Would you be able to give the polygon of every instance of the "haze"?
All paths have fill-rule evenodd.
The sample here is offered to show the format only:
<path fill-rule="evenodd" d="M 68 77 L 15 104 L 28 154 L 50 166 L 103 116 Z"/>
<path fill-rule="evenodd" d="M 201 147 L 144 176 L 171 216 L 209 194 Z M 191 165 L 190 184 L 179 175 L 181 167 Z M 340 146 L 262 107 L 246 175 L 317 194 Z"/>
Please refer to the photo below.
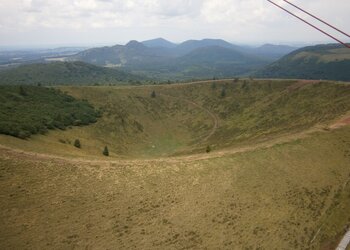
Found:
<path fill-rule="evenodd" d="M 156 0 L 32 0 L 0 0 L 0 46 L 27 46 L 68 44 L 72 45 L 95 44 L 123 44 L 130 40 L 145 40 L 158 37 L 163 37 L 175 42 L 180 42 L 187 39 L 220 38 L 239 44 L 248 44 L 277 43 L 284 44 L 333 42 L 328 38 L 273 6 L 265 0 L 178 0 L 172 1 Z M 347 26 L 350 22 L 350 17 L 348 13 L 350 9 L 350 1 L 346 0 L 311 0 L 307 1 L 296 0 L 292 2 L 301 6 L 347 32 Z M 338 36 L 345 41 L 350 41 L 342 36 Z M 287 7 L 282 1 L 276 1 Z"/>

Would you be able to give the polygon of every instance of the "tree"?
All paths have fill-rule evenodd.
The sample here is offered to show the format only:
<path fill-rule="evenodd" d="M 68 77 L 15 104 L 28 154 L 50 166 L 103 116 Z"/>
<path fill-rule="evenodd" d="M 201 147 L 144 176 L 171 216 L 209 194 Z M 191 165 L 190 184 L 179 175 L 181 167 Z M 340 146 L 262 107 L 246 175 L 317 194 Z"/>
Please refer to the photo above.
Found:
<path fill-rule="evenodd" d="M 107 146 L 105 146 L 105 147 L 102 153 L 103 153 L 104 156 L 109 156 L 109 151 Z"/>
<path fill-rule="evenodd" d="M 224 87 L 221 92 L 220 96 L 223 98 L 226 96 L 226 90 Z"/>
<path fill-rule="evenodd" d="M 74 146 L 78 148 L 81 148 L 81 144 L 79 139 L 76 139 L 74 143 Z"/>
<path fill-rule="evenodd" d="M 152 91 L 151 96 L 153 98 L 157 97 L 156 96 L 156 95 L 155 91 Z"/>
<path fill-rule="evenodd" d="M 211 152 L 211 148 L 209 144 L 206 148 L 206 152 L 208 153 Z"/>

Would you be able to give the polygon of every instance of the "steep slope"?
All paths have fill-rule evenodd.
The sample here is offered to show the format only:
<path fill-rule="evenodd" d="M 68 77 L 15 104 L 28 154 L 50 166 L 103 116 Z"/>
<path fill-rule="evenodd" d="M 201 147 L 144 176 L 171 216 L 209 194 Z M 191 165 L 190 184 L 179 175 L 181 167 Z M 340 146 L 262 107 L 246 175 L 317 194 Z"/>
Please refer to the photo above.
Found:
<path fill-rule="evenodd" d="M 48 135 L 35 137 L 27 144 L 21 143 L 20 147 L 35 145 L 36 150 L 50 153 L 68 155 L 77 155 L 87 157 L 100 156 L 100 148 L 108 145 L 112 157 L 152 158 L 156 156 L 187 155 L 196 152 L 203 152 L 209 144 L 214 151 L 246 145 L 254 145 L 259 141 L 276 138 L 286 134 L 298 133 L 317 126 L 327 127 L 329 123 L 349 111 L 350 103 L 350 84 L 337 84 L 324 82 L 312 83 L 293 81 L 211 81 L 206 83 L 175 85 L 126 87 L 60 87 L 64 91 L 78 99 L 85 99 L 103 112 L 103 116 L 94 125 L 70 129 L 63 131 L 51 131 Z M 71 145 L 59 143 L 68 140 L 72 141 L 78 137 L 84 146 L 81 150 L 70 151 Z M 150 94 L 155 90 L 155 95 Z"/>
<path fill-rule="evenodd" d="M 116 69 L 112 69 L 100 67 L 82 62 L 51 62 L 53 63 L 23 65 L 16 68 L 3 71 L 0 72 L 0 84 L 12 85 L 17 84 L 29 85 L 31 84 L 54 85 L 70 85 L 75 84 L 80 85 L 103 84 L 126 82 L 136 80 L 141 80 L 141 77 Z"/>
<path fill-rule="evenodd" d="M 322 79 L 333 80 L 350 81 L 350 50 L 340 45 L 330 44 L 328 45 L 321 45 L 306 47 L 293 52 L 279 60 L 254 74 L 256 77 L 275 78 L 288 78 L 311 79 Z"/>

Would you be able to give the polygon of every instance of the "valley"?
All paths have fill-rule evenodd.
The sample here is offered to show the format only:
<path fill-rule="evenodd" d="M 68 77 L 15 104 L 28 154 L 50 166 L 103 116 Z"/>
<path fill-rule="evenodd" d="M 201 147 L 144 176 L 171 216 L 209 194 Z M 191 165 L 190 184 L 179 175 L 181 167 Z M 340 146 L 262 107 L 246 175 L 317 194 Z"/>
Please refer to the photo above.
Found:
<path fill-rule="evenodd" d="M 64 130 L 56 129 L 23 140 L 12 136 L 0 135 L 0 172 L 1 218 L 0 241 L 5 248 L 35 248 L 140 249 L 216 249 L 331 249 L 336 247 L 343 235 L 343 230 L 350 222 L 349 212 L 350 178 L 350 129 L 349 125 L 350 87 L 349 83 L 316 81 L 231 79 L 183 84 L 136 86 L 61 86 L 56 88 L 78 100 L 85 99 L 103 113 L 96 123 L 85 126 L 73 126 Z M 110 155 L 106 157 L 102 154 L 103 146 L 108 146 Z M 81 148 L 73 146 L 74 139 L 80 139 Z M 205 151 L 210 145 L 210 152 Z"/>

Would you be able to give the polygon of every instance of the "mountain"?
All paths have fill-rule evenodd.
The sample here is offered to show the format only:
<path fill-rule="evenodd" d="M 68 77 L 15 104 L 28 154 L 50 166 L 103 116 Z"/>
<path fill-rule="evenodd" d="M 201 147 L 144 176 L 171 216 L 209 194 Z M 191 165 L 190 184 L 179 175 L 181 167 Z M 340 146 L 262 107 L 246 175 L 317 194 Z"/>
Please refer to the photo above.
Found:
<path fill-rule="evenodd" d="M 210 46 L 196 49 L 182 57 L 177 60 L 177 64 L 186 75 L 198 77 L 202 76 L 209 77 L 213 76 L 222 77 L 230 77 L 240 75 L 244 75 L 250 72 L 251 70 L 256 69 L 269 63 L 259 57 L 255 57 L 242 52 L 236 50 L 218 46 Z"/>
<path fill-rule="evenodd" d="M 5 85 L 13 85 L 17 84 L 26 85 L 38 84 L 47 85 L 69 85 L 73 84 L 80 85 L 103 84 L 116 83 L 141 80 L 141 77 L 116 69 L 100 67 L 82 62 L 54 62 L 50 63 L 45 63 L 24 65 L 11 69 L 0 72 L 0 84 Z"/>
<path fill-rule="evenodd" d="M 144 41 L 141 43 L 148 47 L 152 47 L 150 48 L 156 47 L 171 48 L 175 48 L 177 46 L 176 44 L 162 38 L 159 38 L 155 39 Z"/>
<path fill-rule="evenodd" d="M 326 45 L 319 45 L 306 47 L 295 51 L 259 71 L 254 74 L 256 77 L 275 78 L 287 78 L 310 79 L 341 80 L 339 81 L 350 81 L 350 51 L 349 49 L 337 44 L 330 44 Z"/>
<path fill-rule="evenodd" d="M 145 46 L 144 44 L 133 40 L 126 44 L 125 46 L 121 45 L 116 45 L 111 47 L 107 47 L 95 48 L 84 51 L 77 54 L 68 58 L 69 61 L 83 61 L 85 62 L 103 66 L 126 66 L 130 67 L 137 66 L 141 64 L 157 63 L 161 63 L 165 59 L 171 58 L 171 52 L 166 48 L 153 48 Z"/>
<path fill-rule="evenodd" d="M 271 58 L 265 59 L 260 56 L 254 55 L 249 49 L 234 45 L 223 40 L 217 39 L 190 40 L 177 45 L 160 38 L 143 42 L 131 41 L 125 45 L 117 45 L 110 47 L 94 48 L 79 53 L 73 56 L 67 57 L 67 61 L 82 61 L 102 66 L 120 67 L 134 73 L 141 74 L 164 80 L 174 79 L 187 79 L 195 77 L 200 78 L 206 78 L 216 76 L 230 76 L 245 75 L 259 67 L 265 66 L 273 61 Z"/>
<path fill-rule="evenodd" d="M 259 56 L 272 58 L 274 59 L 278 59 L 298 49 L 295 47 L 284 45 L 277 45 L 269 44 L 265 44 L 261 46 L 252 50 L 252 53 Z"/>
<path fill-rule="evenodd" d="M 225 48 L 241 50 L 241 47 L 232 44 L 220 39 L 205 39 L 201 40 L 189 40 L 184 42 L 180 44 L 176 47 L 176 54 L 179 55 L 184 55 L 196 49 L 213 46 L 217 46 Z"/>

